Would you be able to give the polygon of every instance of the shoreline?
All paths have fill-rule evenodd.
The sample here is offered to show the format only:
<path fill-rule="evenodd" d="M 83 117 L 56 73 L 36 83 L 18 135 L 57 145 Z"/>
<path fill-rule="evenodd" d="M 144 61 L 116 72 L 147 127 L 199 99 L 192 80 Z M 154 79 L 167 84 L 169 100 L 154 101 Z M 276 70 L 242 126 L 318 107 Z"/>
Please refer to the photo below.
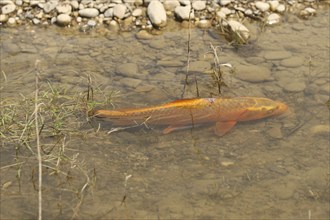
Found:
<path fill-rule="evenodd" d="M 78 0 L 71 1 L 53 0 L 49 1 L 41 0 L 2 0 L 0 3 L 1 10 L 0 19 L 0 26 L 4 27 L 9 26 L 16 26 L 29 24 L 41 26 L 57 25 L 64 27 L 74 27 L 78 26 L 82 31 L 102 26 L 108 27 L 110 30 L 117 31 L 143 30 L 150 31 L 154 29 L 166 29 L 166 25 L 172 20 L 182 23 L 185 26 L 192 25 L 201 28 L 209 28 L 213 26 L 229 26 L 235 32 L 240 32 L 244 39 L 248 37 L 248 30 L 243 24 L 243 22 L 256 20 L 262 22 L 266 25 L 275 25 L 282 22 L 282 17 L 287 13 L 295 14 L 304 19 L 316 15 L 318 9 L 327 7 L 328 2 L 322 2 L 310 0 L 298 1 L 283 0 L 263 1 L 256 1 L 250 2 L 246 1 L 226 0 Z M 231 25 L 229 21 L 233 21 Z"/>

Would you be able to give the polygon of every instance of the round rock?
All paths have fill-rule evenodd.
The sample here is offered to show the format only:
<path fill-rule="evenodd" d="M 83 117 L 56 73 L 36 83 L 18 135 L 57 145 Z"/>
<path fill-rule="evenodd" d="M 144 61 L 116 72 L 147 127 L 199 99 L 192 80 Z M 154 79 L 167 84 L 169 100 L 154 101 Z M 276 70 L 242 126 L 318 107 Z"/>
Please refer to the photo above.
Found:
<path fill-rule="evenodd" d="M 56 8 L 57 12 L 60 14 L 70 14 L 72 10 L 72 6 L 69 4 L 64 4 L 62 5 L 58 5 Z"/>
<path fill-rule="evenodd" d="M 191 19 L 195 18 L 194 17 L 194 11 L 193 11 L 190 13 L 191 10 L 191 6 L 190 5 L 188 6 L 177 6 L 175 9 L 175 14 L 179 19 L 184 20 L 189 20 L 189 12 L 190 14 L 190 20 Z"/>
<path fill-rule="evenodd" d="M 295 56 L 293 57 L 292 57 L 282 60 L 280 64 L 285 67 L 298 67 L 303 65 L 305 61 L 305 59 L 303 57 Z"/>
<path fill-rule="evenodd" d="M 87 8 L 79 10 L 79 15 L 83 17 L 91 18 L 95 17 L 99 15 L 99 11 L 97 9 L 93 8 Z"/>
<path fill-rule="evenodd" d="M 70 24 L 70 23 L 72 19 L 70 16 L 71 15 L 65 14 L 61 14 L 57 16 L 57 20 L 56 21 L 58 25 L 65 26 L 69 24 Z"/>
<path fill-rule="evenodd" d="M 264 58 L 268 60 L 280 60 L 291 57 L 292 56 L 291 52 L 285 51 L 269 51 L 264 54 Z"/>
<path fill-rule="evenodd" d="M 167 18 L 165 9 L 162 3 L 158 1 L 153 1 L 151 2 L 150 2 L 147 9 L 147 13 L 150 20 L 153 25 L 158 27 L 162 27 L 166 26 Z"/>
<path fill-rule="evenodd" d="M 265 12 L 269 10 L 270 6 L 268 3 L 260 1 L 258 1 L 255 3 L 256 9 L 257 7 L 260 11 Z"/>
<path fill-rule="evenodd" d="M 138 71 L 138 67 L 137 64 L 133 63 L 122 63 L 124 64 L 119 64 L 116 68 L 116 73 L 123 76 L 133 78 L 139 78 L 138 76 L 140 75 Z"/>
<path fill-rule="evenodd" d="M 291 92 L 299 92 L 304 91 L 306 87 L 306 83 L 302 81 L 296 81 L 298 82 L 293 81 L 291 82 L 286 83 L 288 84 L 283 85 L 283 89 L 286 91 Z"/>
<path fill-rule="evenodd" d="M 269 25 L 275 25 L 279 23 L 280 23 L 281 19 L 281 16 L 275 13 L 270 14 L 267 18 L 266 24 L 267 23 Z"/>
<path fill-rule="evenodd" d="M 251 82 L 261 82 L 274 80 L 273 79 L 272 75 L 271 77 L 271 72 L 268 68 L 260 66 L 254 65 L 248 65 L 250 66 L 245 65 L 241 65 L 237 67 L 237 70 L 236 77 L 244 81 Z"/>
<path fill-rule="evenodd" d="M 122 4 L 117 4 L 113 9 L 113 15 L 118 18 L 121 19 L 122 19 L 126 16 L 125 15 L 127 9 L 126 5 Z"/>
<path fill-rule="evenodd" d="M 206 2 L 204 1 L 194 1 L 192 4 L 194 10 L 198 11 L 203 10 L 206 8 Z"/>
<path fill-rule="evenodd" d="M 55 9 L 58 4 L 58 1 L 50 1 L 48 2 L 43 5 L 43 9 L 45 13 L 48 13 Z"/>
<path fill-rule="evenodd" d="M 5 14 L 9 14 L 15 11 L 16 9 L 16 5 L 12 4 L 8 4 L 6 5 L 1 8 L 2 14 L 7 15 Z"/>
<path fill-rule="evenodd" d="M 3 23 L 8 21 L 8 15 L 0 14 L 0 22 L 2 22 Z"/>

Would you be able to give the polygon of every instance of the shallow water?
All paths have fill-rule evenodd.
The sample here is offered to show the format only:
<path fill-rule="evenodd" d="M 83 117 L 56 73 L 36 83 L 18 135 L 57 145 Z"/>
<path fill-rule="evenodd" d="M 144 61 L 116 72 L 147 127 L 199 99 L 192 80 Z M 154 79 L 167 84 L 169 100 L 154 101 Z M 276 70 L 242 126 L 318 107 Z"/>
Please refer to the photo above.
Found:
<path fill-rule="evenodd" d="M 200 97 L 218 96 L 218 89 L 213 79 L 206 73 L 213 61 L 210 45 L 222 47 L 222 52 L 218 51 L 220 63 L 229 63 L 235 67 L 233 75 L 227 68 L 224 78 L 228 87 L 222 89 L 224 96 L 259 96 L 283 101 L 289 105 L 290 111 L 282 116 L 254 122 L 240 123 L 228 134 L 220 138 L 214 135 L 212 128 L 206 127 L 175 132 L 163 136 L 158 128 L 137 128 L 106 134 L 111 127 L 108 123 L 100 121 L 100 131 L 95 133 L 87 123 L 80 128 L 87 133 L 84 137 L 74 135 L 66 140 L 66 154 L 72 159 L 59 168 L 64 173 L 54 174 L 49 167 L 53 165 L 45 161 L 43 191 L 43 214 L 46 219 L 121 219 L 137 218 L 142 219 L 240 219 L 244 218 L 257 219 L 329 219 L 329 110 L 324 103 L 329 99 L 329 18 L 327 10 L 308 20 L 302 20 L 290 15 L 281 26 L 266 27 L 261 33 L 256 24 L 250 26 L 256 31 L 253 44 L 237 49 L 227 44 L 215 30 L 201 30 L 195 29 L 191 31 L 190 82 L 183 97 L 197 97 L 193 77 L 197 78 Z M 112 105 L 104 106 L 111 108 L 157 104 L 181 98 L 186 72 L 188 30 L 173 25 L 165 32 L 149 40 L 139 40 L 131 33 L 114 34 L 93 32 L 84 34 L 69 29 L 52 27 L 45 29 L 34 27 L 1 29 L 1 99 L 21 100 L 21 95 L 32 96 L 35 89 L 35 61 L 40 60 L 40 83 L 44 85 L 49 81 L 54 87 L 58 86 L 72 92 L 86 92 L 88 75 L 103 92 L 112 94 Z M 18 155 L 14 145 L 3 142 L 1 149 L 1 219 L 18 219 L 37 218 L 37 193 L 35 189 L 37 162 L 28 149 L 20 148 Z M 247 66 L 253 68 L 261 67 L 270 70 L 271 74 L 259 82 L 253 82 L 259 75 L 244 79 L 240 76 Z M 118 66 L 129 62 L 138 70 L 128 73 L 119 73 Z"/>

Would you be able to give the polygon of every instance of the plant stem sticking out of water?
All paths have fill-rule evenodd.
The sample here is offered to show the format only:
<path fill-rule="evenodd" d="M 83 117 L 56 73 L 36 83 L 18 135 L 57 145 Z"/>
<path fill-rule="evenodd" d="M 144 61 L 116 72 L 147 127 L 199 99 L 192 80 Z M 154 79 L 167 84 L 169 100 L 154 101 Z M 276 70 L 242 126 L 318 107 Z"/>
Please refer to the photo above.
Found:
<path fill-rule="evenodd" d="M 40 78 L 39 65 L 40 61 L 36 59 L 35 66 L 35 74 L 36 72 L 35 81 L 35 103 L 34 118 L 35 122 L 36 138 L 37 151 L 38 167 L 38 220 L 42 220 L 42 165 L 41 148 L 40 144 L 39 127 L 38 118 L 39 108 L 42 103 L 39 104 L 39 76 Z"/>
<path fill-rule="evenodd" d="M 186 88 L 188 84 L 189 72 L 190 64 L 191 46 L 191 15 L 193 11 L 193 7 L 191 7 L 189 14 L 189 18 L 188 23 L 189 21 L 188 28 L 188 34 L 187 51 L 187 65 L 185 79 L 183 90 L 182 95 L 181 93 L 181 98 L 184 98 L 186 90 Z M 199 97 L 199 92 L 197 79 L 195 74 L 194 72 L 194 77 L 196 92 L 196 96 Z"/>

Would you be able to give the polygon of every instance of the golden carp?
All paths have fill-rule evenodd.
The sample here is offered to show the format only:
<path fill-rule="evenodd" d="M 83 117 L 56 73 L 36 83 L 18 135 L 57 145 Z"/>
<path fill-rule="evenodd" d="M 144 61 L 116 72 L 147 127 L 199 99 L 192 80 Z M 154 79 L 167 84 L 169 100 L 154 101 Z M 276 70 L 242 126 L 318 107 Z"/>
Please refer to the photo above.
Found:
<path fill-rule="evenodd" d="M 222 136 L 228 132 L 238 121 L 246 121 L 260 119 L 281 114 L 285 112 L 288 108 L 286 104 L 265 98 L 249 97 L 238 97 L 234 98 L 207 98 L 183 99 L 156 106 L 132 109 L 102 110 L 93 110 L 92 115 L 102 118 L 108 118 L 116 125 L 135 125 L 145 123 L 151 125 L 160 125 L 167 126 L 162 132 L 166 134 L 179 129 L 195 127 L 196 125 L 215 123 L 215 133 L 220 136 Z"/>

